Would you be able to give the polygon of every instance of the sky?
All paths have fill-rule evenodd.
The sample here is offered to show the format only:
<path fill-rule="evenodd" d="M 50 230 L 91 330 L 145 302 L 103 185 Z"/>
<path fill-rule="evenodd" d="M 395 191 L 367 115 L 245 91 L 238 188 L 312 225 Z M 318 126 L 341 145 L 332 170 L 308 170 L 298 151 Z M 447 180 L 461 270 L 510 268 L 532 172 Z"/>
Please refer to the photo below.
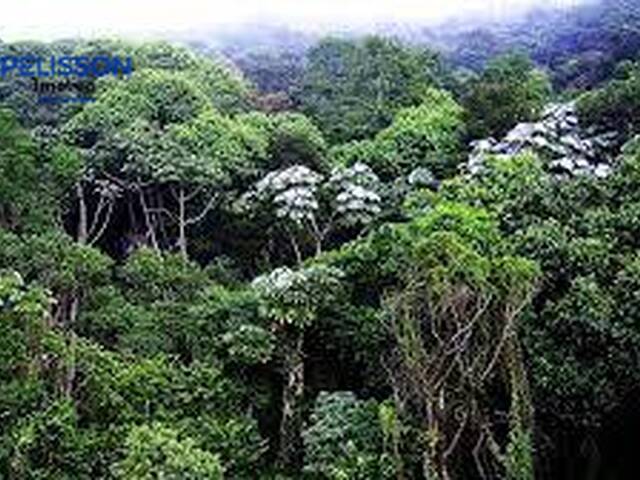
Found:
<path fill-rule="evenodd" d="M 169 32 L 199 31 L 218 27 L 265 21 L 308 29 L 339 25 L 358 25 L 390 21 L 435 23 L 457 17 L 489 16 L 494 17 L 520 11 L 529 6 L 564 6 L 578 4 L 581 0 L 213 0 L 5 0 L 0 17 L 0 39 L 7 41 L 30 39 L 39 40 L 51 40 L 62 38 L 112 35 L 140 37 L 160 35 Z"/>

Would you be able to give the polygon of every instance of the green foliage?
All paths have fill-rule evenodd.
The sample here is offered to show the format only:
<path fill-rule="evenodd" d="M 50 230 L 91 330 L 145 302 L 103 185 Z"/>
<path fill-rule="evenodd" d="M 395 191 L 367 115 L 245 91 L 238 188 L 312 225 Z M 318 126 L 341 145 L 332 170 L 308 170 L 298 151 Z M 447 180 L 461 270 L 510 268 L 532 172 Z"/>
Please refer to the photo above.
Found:
<path fill-rule="evenodd" d="M 100 88 L 96 101 L 72 119 L 65 128 L 72 140 L 85 148 L 90 148 L 90 158 L 103 168 L 121 167 L 125 171 L 161 182 L 175 181 L 192 184 L 205 184 L 217 181 L 224 174 L 228 175 L 239 168 L 247 168 L 248 159 L 264 157 L 264 141 L 247 127 L 217 113 L 201 82 L 197 82 L 185 72 L 162 69 L 142 69 L 137 71 L 125 82 L 112 79 Z M 122 154 L 126 163 L 121 166 Z"/>
<path fill-rule="evenodd" d="M 480 174 L 455 176 L 469 136 L 501 135 L 516 123 L 534 119 L 551 93 L 546 76 L 521 54 L 494 58 L 482 73 L 442 72 L 434 54 L 381 37 L 327 40 L 278 64 L 283 78 L 252 70 L 262 85 L 285 85 L 292 94 L 259 99 L 231 63 L 170 45 L 107 40 L 0 44 L 1 55 L 131 55 L 135 71 L 130 78 L 87 79 L 96 89 L 96 102 L 54 109 L 35 105 L 26 79 L 0 78 L 0 125 L 0 478 L 83 480 L 92 478 L 381 479 L 426 477 L 475 478 L 477 464 L 487 464 L 485 475 L 527 480 L 540 475 L 545 443 L 582 446 L 582 438 L 597 438 L 611 419 L 618 420 L 640 381 L 640 141 L 637 134 L 638 65 L 621 63 L 610 82 L 578 98 L 581 120 L 592 128 L 617 130 L 626 142 L 609 178 L 557 179 L 534 154 L 488 158 Z M 592 86 L 620 59 L 635 55 L 637 36 L 587 39 L 570 36 L 562 40 L 581 53 L 566 57 L 553 50 L 566 29 L 535 39 L 517 29 L 509 43 L 489 27 L 467 36 L 451 56 L 475 68 L 508 46 L 522 46 L 544 63 L 557 82 Z M 607 0 L 604 18 L 621 18 L 620 0 Z M 604 41 L 616 52 L 609 58 L 589 57 Z M 81 235 L 83 223 L 105 225 L 102 235 Z M 583 28 L 602 23 L 585 16 Z M 287 476 L 276 468 L 297 465 Z"/>
<path fill-rule="evenodd" d="M 399 170 L 395 163 L 397 158 L 391 142 L 379 142 L 374 139 L 366 139 L 368 140 L 355 141 L 335 146 L 331 148 L 330 153 L 331 160 L 333 164 L 338 165 L 351 166 L 359 163 L 370 164 L 381 177 L 386 180 L 392 178 Z"/>
<path fill-rule="evenodd" d="M 223 476 L 223 469 L 217 457 L 207 451 L 200 449 L 194 441 L 187 437 L 182 439 L 175 430 L 158 424 L 154 424 L 150 426 L 144 425 L 132 428 L 126 440 L 125 446 L 126 452 L 125 458 L 115 468 L 116 478 L 136 480 L 148 480 L 156 478 L 164 478 L 173 480 L 184 479 L 222 480 Z"/>
<path fill-rule="evenodd" d="M 49 231 L 40 235 L 27 235 L 20 237 L 0 229 L 0 264 L 9 266 L 22 274 L 27 281 L 36 281 L 56 293 L 74 290 L 80 290 L 104 284 L 108 278 L 109 270 L 113 263 L 111 259 L 96 249 L 74 242 L 67 235 L 54 230 Z"/>
<path fill-rule="evenodd" d="M 481 176 L 470 179 L 458 177 L 444 183 L 440 193 L 445 198 L 488 208 L 495 213 L 496 217 L 500 221 L 502 229 L 508 232 L 513 232 L 523 225 L 527 225 L 532 222 L 534 218 L 542 217 L 551 213 L 551 202 L 552 179 L 550 175 L 545 172 L 542 162 L 532 154 L 526 153 L 511 157 L 492 157 L 487 159 L 485 172 Z"/>
<path fill-rule="evenodd" d="M 462 115 L 463 111 L 450 94 L 441 90 L 430 89 L 425 92 L 421 105 L 400 110 L 395 116 L 391 125 L 376 136 L 376 141 L 383 145 L 389 143 L 389 147 L 382 147 L 383 151 L 391 150 L 395 153 L 392 165 L 381 166 L 392 170 L 395 175 L 406 174 L 419 167 L 427 167 L 437 178 L 443 178 L 453 174 L 460 159 L 464 129 Z"/>
<path fill-rule="evenodd" d="M 112 78 L 102 86 L 98 92 L 96 102 L 86 108 L 70 122 L 69 130 L 82 132 L 96 131 L 110 133 L 129 126 L 137 120 L 144 120 L 162 128 L 171 124 L 185 122 L 195 117 L 206 108 L 209 103 L 202 89 L 183 73 L 161 70 L 138 70 L 125 83 Z"/>
<path fill-rule="evenodd" d="M 534 461 L 532 453 L 533 449 L 533 442 L 530 433 L 519 430 L 515 430 L 510 432 L 509 444 L 507 448 L 507 463 L 506 468 L 507 474 L 507 478 L 511 480 L 532 480 L 535 478 L 534 471 Z"/>
<path fill-rule="evenodd" d="M 263 308 L 267 317 L 271 318 L 279 325 L 290 325 L 296 328 L 301 329 L 313 323 L 321 306 L 328 304 L 334 299 L 339 292 L 341 273 L 338 269 L 321 264 L 315 264 L 294 271 L 286 267 L 279 268 L 254 280 L 253 285 L 263 302 Z"/>
<path fill-rule="evenodd" d="M 414 220 L 409 227 L 413 234 L 415 239 L 419 240 L 429 234 L 439 231 L 445 231 L 454 233 L 474 247 L 481 251 L 500 251 L 500 236 L 497 223 L 490 213 L 477 207 L 470 207 L 461 203 L 441 202 L 432 209 Z"/>
<path fill-rule="evenodd" d="M 175 148 L 170 147 L 174 156 L 183 160 L 178 162 L 161 154 L 148 168 L 153 172 L 152 176 L 160 181 L 201 184 L 220 182 L 233 176 L 248 175 L 255 168 L 254 161 L 258 161 L 266 156 L 264 139 L 241 124 L 211 111 L 205 111 L 190 122 L 176 126 L 169 131 L 169 141 Z"/>
<path fill-rule="evenodd" d="M 410 233 L 415 239 L 409 254 L 411 265 L 426 275 L 425 279 L 437 302 L 439 298 L 447 298 L 452 289 L 463 285 L 478 292 L 487 292 L 491 295 L 506 301 L 517 303 L 526 300 L 533 284 L 539 276 L 539 270 L 534 263 L 522 257 L 509 256 L 509 252 L 512 247 L 503 238 L 493 217 L 484 210 L 457 203 L 444 202 L 437 205 L 430 211 L 421 217 L 416 218 L 409 226 Z"/>
<path fill-rule="evenodd" d="M 122 277 L 133 299 L 145 302 L 151 302 L 155 300 L 162 300 L 175 301 L 189 299 L 201 288 L 206 280 L 206 274 L 193 262 L 186 260 L 175 254 L 163 254 L 144 248 L 136 251 L 128 260 L 121 271 Z"/>
<path fill-rule="evenodd" d="M 638 99 L 640 92 L 640 68 L 635 64 L 627 64 L 625 69 L 620 69 L 619 77 L 612 80 L 601 88 L 583 94 L 579 99 L 577 105 L 581 118 L 587 124 L 610 130 L 614 130 L 624 135 L 632 135 L 638 132 L 637 120 L 640 113 L 640 103 Z"/>
<path fill-rule="evenodd" d="M 274 335 L 268 328 L 268 320 L 261 314 L 261 304 L 259 296 L 250 288 L 231 289 L 218 286 L 214 286 L 202 292 L 189 310 L 194 319 L 194 355 L 198 358 L 207 358 L 213 355 L 241 365 L 250 365 L 264 363 L 271 358 L 275 345 Z"/>
<path fill-rule="evenodd" d="M 162 70 L 141 70 L 136 72 L 125 82 L 113 79 L 102 86 L 97 95 L 96 101 L 89 105 L 65 125 L 66 136 L 70 142 L 81 147 L 87 159 L 88 166 L 100 173 L 107 172 L 119 177 L 124 173 L 157 181 L 183 179 L 185 175 L 198 175 L 194 180 L 197 185 L 212 172 L 216 172 L 216 166 L 211 164 L 213 158 L 188 155 L 177 141 L 180 137 L 178 127 L 193 121 L 201 114 L 211 109 L 211 104 L 204 91 L 182 72 Z M 188 130 L 182 134 L 187 136 Z"/>
<path fill-rule="evenodd" d="M 235 118 L 239 125 L 243 125 L 246 129 L 256 132 L 265 142 L 266 154 L 259 163 L 262 172 L 284 169 L 296 165 L 302 165 L 323 172 L 330 170 L 326 154 L 327 146 L 321 131 L 307 116 L 296 112 L 288 112 L 270 115 L 257 112 L 246 113 Z"/>
<path fill-rule="evenodd" d="M 55 211 L 49 200 L 49 194 L 41 176 L 43 172 L 38 163 L 36 146 L 27 132 L 20 127 L 13 113 L 6 109 L 0 108 L 0 227 L 15 230 L 40 230 L 51 224 L 53 215 Z"/>
<path fill-rule="evenodd" d="M 0 271 L 0 328 L 2 328 L 2 347 L 0 355 L 2 359 L 1 377 L 7 386 L 18 377 L 31 376 L 36 368 L 33 357 L 34 351 L 44 334 L 44 321 L 50 305 L 50 300 L 47 292 L 40 288 L 26 286 L 21 276 L 16 271 Z"/>
<path fill-rule="evenodd" d="M 389 125 L 394 115 L 400 108 L 420 103 L 427 87 L 433 83 L 433 73 L 436 62 L 434 54 L 405 47 L 395 42 L 377 37 L 368 37 L 362 40 L 324 39 L 308 53 L 308 60 L 297 96 L 302 104 L 303 111 L 316 121 L 331 143 L 337 143 L 367 138 Z"/>
<path fill-rule="evenodd" d="M 225 63 L 224 59 L 212 58 L 194 53 L 191 49 L 160 41 L 135 43 L 118 40 L 91 40 L 79 43 L 74 54 L 91 56 L 108 54 L 112 56 L 131 57 L 135 71 L 148 70 L 162 70 L 168 72 L 180 72 L 203 87 L 207 96 L 215 107 L 221 110 L 232 112 L 242 111 L 248 107 L 250 88 L 239 72 Z"/>
<path fill-rule="evenodd" d="M 531 121 L 540 112 L 550 94 L 550 83 L 543 73 L 535 69 L 532 63 L 526 56 L 519 54 L 510 54 L 492 60 L 479 78 L 472 80 L 464 97 L 463 104 L 469 115 L 469 129 L 472 136 L 476 138 L 482 138 L 490 136 L 500 138 L 519 122 Z"/>
<path fill-rule="evenodd" d="M 68 342 L 60 335 L 45 328 L 50 301 L 43 290 L 25 287 L 17 273 L 0 276 L 0 325 L 3 335 L 2 345 L 4 358 L 0 393 L 0 407 L 5 421 L 0 432 L 0 472 L 11 472 L 19 478 L 108 478 L 107 472 L 116 461 L 130 425 L 148 422 L 168 422 L 180 431 L 180 438 L 187 436 L 215 449 L 216 456 L 208 450 L 195 452 L 196 458 L 216 458 L 217 469 L 221 471 L 219 460 L 231 474 L 244 478 L 251 467 L 260 461 L 264 446 L 254 422 L 242 415 L 244 400 L 242 390 L 215 368 L 197 363 L 183 365 L 161 357 L 148 358 L 120 355 L 83 340 Z M 72 367 L 77 381 L 72 402 L 56 398 L 59 378 Z M 170 285 L 179 291 L 184 289 L 185 281 L 180 285 L 167 280 L 166 285 L 160 281 L 147 291 L 167 299 L 180 297 L 176 292 L 169 293 Z M 181 464 L 190 460 L 194 446 L 189 440 L 187 451 L 173 453 L 188 456 L 165 468 L 185 468 L 187 473 L 192 466 Z M 166 270 L 163 278 L 179 279 L 184 274 L 177 265 Z M 149 293 L 132 295 L 136 302 L 150 301 Z M 136 322 L 141 310 L 130 309 L 131 321 Z M 126 479 L 138 468 L 123 461 L 122 465 L 135 470 L 123 474 Z M 149 273 L 149 264 L 134 270 Z M 101 317 L 88 315 L 90 320 Z M 152 271 L 159 273 L 157 264 Z M 135 290 L 142 288 L 138 283 Z"/>
<path fill-rule="evenodd" d="M 378 417 L 378 409 L 383 407 L 377 405 L 375 401 L 365 401 L 357 400 L 352 392 L 321 392 L 317 398 L 313 411 L 310 417 L 310 423 L 303 433 L 305 448 L 305 472 L 321 474 L 323 478 L 334 480 L 380 479 L 381 480 L 395 478 L 392 460 L 384 450 L 384 431 Z"/>
<path fill-rule="evenodd" d="M 445 197 L 483 206 L 496 214 L 502 231 L 510 233 L 514 251 L 540 263 L 544 277 L 535 302 L 536 306 L 523 327 L 523 339 L 531 361 L 533 391 L 541 419 L 580 418 L 583 424 L 597 424 L 611 407 L 623 398 L 634 373 L 634 361 L 628 353 L 636 348 L 637 334 L 630 326 L 624 305 L 633 305 L 633 300 L 621 301 L 634 286 L 618 287 L 616 278 L 634 278 L 622 272 L 631 267 L 638 244 L 636 193 L 638 180 L 635 150 L 630 142 L 618 168 L 606 182 L 585 178 L 556 183 L 543 172 L 538 161 L 530 156 L 491 160 L 485 174 L 471 180 L 458 179 L 446 183 L 441 193 Z M 433 201 L 425 208 L 432 208 Z"/>
<path fill-rule="evenodd" d="M 147 355 L 166 353 L 179 355 L 183 358 L 211 361 L 215 358 L 242 364 L 263 363 L 270 359 L 273 348 L 273 335 L 266 329 L 259 310 L 260 302 L 252 290 L 247 288 L 230 288 L 214 285 L 205 272 L 194 263 L 174 254 L 163 254 L 147 249 L 140 249 L 132 255 L 119 271 L 120 288 L 97 289 L 83 317 L 84 328 L 107 343 L 113 343 L 126 350 Z"/>
<path fill-rule="evenodd" d="M 252 325 L 241 325 L 237 330 L 228 332 L 223 337 L 223 342 L 227 345 L 229 356 L 241 362 L 249 364 L 266 362 L 270 358 L 274 348 L 274 342 L 273 335 L 268 331 L 258 326 Z"/>
<path fill-rule="evenodd" d="M 13 433 L 14 448 L 12 454 L 10 476 L 16 478 L 57 478 L 70 480 L 74 478 L 90 478 L 91 465 L 84 449 L 83 440 L 77 426 L 77 417 L 71 402 L 62 400 L 41 411 L 35 412 L 18 423 Z"/>
<path fill-rule="evenodd" d="M 614 403 L 619 391 L 626 383 L 625 377 L 632 374 L 627 348 L 637 341 L 637 336 L 619 320 L 613 308 L 615 299 L 591 277 L 580 277 L 573 281 L 567 293 L 557 303 L 549 305 L 541 315 L 528 339 L 532 353 L 532 368 L 539 394 L 547 397 L 547 408 L 561 408 L 555 401 L 563 401 L 563 411 L 583 412 L 580 422 L 587 424 L 595 422 Z M 598 360 L 604 356 L 613 361 L 604 363 Z M 573 338 L 572 342 L 563 342 L 560 338 Z M 571 408 L 567 402 L 572 402 Z"/>
<path fill-rule="evenodd" d="M 77 393 L 80 403 L 79 409 L 83 420 L 101 430 L 117 430 L 119 436 L 128 425 L 159 421 L 170 424 L 220 455 L 222 462 L 231 471 L 242 472 L 258 461 L 263 451 L 263 445 L 252 420 L 243 416 L 243 390 L 214 367 L 197 362 L 187 366 L 159 357 L 145 359 L 118 355 L 90 344 L 81 344 L 76 352 L 78 375 L 83 379 L 82 386 Z"/>
<path fill-rule="evenodd" d="M 326 156 L 326 144 L 321 132 L 310 119 L 300 113 L 284 113 L 275 116 L 271 119 L 272 125 L 272 131 L 270 137 L 270 159 L 269 166 L 271 170 L 301 164 L 322 171 L 327 171 Z"/>
<path fill-rule="evenodd" d="M 359 163 L 369 164 L 383 180 L 390 181 L 402 175 L 408 175 L 417 168 L 426 168 L 439 178 L 451 176 L 460 160 L 463 148 L 462 141 L 464 134 L 463 111 L 450 94 L 446 91 L 427 88 L 423 94 L 419 105 L 398 110 L 388 127 L 382 130 L 372 139 L 357 141 L 333 147 L 330 153 L 334 164 L 353 165 Z"/>
<path fill-rule="evenodd" d="M 398 284 L 384 292 L 385 318 L 392 336 L 393 347 L 392 354 L 397 363 L 388 373 L 396 389 L 396 405 L 400 408 L 408 402 L 415 402 L 415 409 L 405 413 L 405 422 L 416 429 L 422 441 L 417 448 L 423 459 L 423 477 L 428 478 L 446 478 L 447 472 L 462 468 L 459 440 L 462 430 L 494 436 L 484 419 L 496 407 L 479 393 L 490 383 L 504 381 L 512 391 L 508 411 L 516 420 L 510 431 L 520 428 L 528 435 L 532 435 L 530 414 L 521 404 L 530 405 L 524 366 L 518 353 L 518 332 L 523 310 L 529 308 L 540 274 L 539 266 L 530 260 L 510 254 L 512 247 L 499 231 L 497 222 L 484 210 L 459 203 L 440 202 L 428 212 L 412 221 L 406 229 L 413 240 L 405 253 L 408 267 L 400 271 Z M 477 451 L 486 448 L 499 458 L 501 449 L 509 450 L 495 442 L 491 445 L 478 444 Z M 522 445 L 524 458 L 532 458 L 532 445 Z M 507 373 L 508 380 L 503 380 L 495 368 Z M 496 468 L 506 468 L 498 462 Z M 447 403 L 441 401 L 446 394 Z"/>
<path fill-rule="evenodd" d="M 47 401 L 47 391 L 52 385 L 53 379 L 45 377 L 44 373 L 54 374 L 54 368 L 46 372 L 47 344 L 52 340 L 45 327 L 52 301 L 47 292 L 40 288 L 25 285 L 20 275 L 14 272 L 0 273 L 0 319 L 2 358 L 2 368 L 0 375 L 0 410 L 3 420 L 0 430 L 0 475 L 9 478 L 88 478 L 90 468 L 77 427 L 77 417 L 71 402 L 64 400 Z"/>

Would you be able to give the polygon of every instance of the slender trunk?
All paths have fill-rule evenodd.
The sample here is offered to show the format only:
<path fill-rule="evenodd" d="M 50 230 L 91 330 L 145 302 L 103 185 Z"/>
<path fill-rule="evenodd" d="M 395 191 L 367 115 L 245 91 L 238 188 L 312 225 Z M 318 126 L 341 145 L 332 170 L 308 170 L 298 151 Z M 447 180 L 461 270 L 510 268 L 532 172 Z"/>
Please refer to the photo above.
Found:
<path fill-rule="evenodd" d="M 74 353 L 75 353 L 76 338 L 74 330 L 79 312 L 80 304 L 80 293 L 74 288 L 65 298 L 69 309 L 61 316 L 62 326 L 68 333 L 70 337 L 70 350 L 72 354 L 68 365 L 65 365 L 65 369 L 60 380 L 60 389 L 62 394 L 68 398 L 71 398 L 76 372 Z M 78 200 L 79 210 L 79 215 L 77 233 L 77 242 L 82 245 L 86 245 L 89 241 L 88 220 L 88 215 L 85 195 L 82 183 L 78 182 L 76 186 L 76 192 Z"/>
<path fill-rule="evenodd" d="M 528 431 L 532 431 L 534 427 L 534 412 L 532 399 L 521 346 L 519 340 L 515 332 L 509 336 L 505 346 L 507 361 L 507 365 L 510 371 L 512 406 L 511 404 L 512 418 L 515 413 L 517 420 L 524 429 Z"/>
<path fill-rule="evenodd" d="M 76 184 L 76 194 L 78 201 L 79 216 L 78 220 L 77 233 L 77 239 L 78 243 L 83 244 L 87 244 L 88 240 L 88 228 L 87 209 L 85 196 L 83 187 L 81 181 Z"/>
<path fill-rule="evenodd" d="M 168 239 L 167 233 L 166 224 L 164 215 L 158 215 L 158 231 L 157 235 L 159 236 L 161 242 L 165 244 L 167 243 L 167 237 Z M 164 204 L 162 194 L 159 192 L 157 192 L 156 197 L 156 205 L 160 211 L 164 210 Z"/>
<path fill-rule="evenodd" d="M 178 226 L 179 230 L 178 247 L 182 257 L 186 260 L 188 259 L 187 250 L 186 225 L 186 201 L 184 189 L 180 187 L 178 197 L 178 205 L 179 209 L 178 218 Z"/>
<path fill-rule="evenodd" d="M 511 447 L 507 453 L 507 461 L 508 477 L 515 480 L 531 480 L 535 479 L 534 470 L 533 443 L 534 439 L 534 412 L 532 399 L 522 352 L 515 330 L 509 334 L 505 347 L 506 364 L 509 371 L 511 394 L 510 419 L 510 439 Z"/>
<path fill-rule="evenodd" d="M 63 331 L 67 342 L 69 355 L 56 360 L 57 367 L 55 375 L 55 382 L 57 393 L 62 396 L 71 399 L 73 395 L 73 387 L 76 376 L 76 367 L 75 354 L 77 341 L 77 337 L 74 329 L 76 325 L 80 306 L 80 293 L 76 290 L 71 290 L 61 296 L 59 303 L 60 307 L 56 315 L 56 322 L 51 326 Z"/>
<path fill-rule="evenodd" d="M 152 248 L 156 251 L 159 251 L 159 246 L 158 244 L 154 226 L 151 217 L 150 211 L 145 198 L 145 194 L 142 188 L 138 188 L 140 201 L 147 230 L 147 235 L 150 240 Z"/>
<path fill-rule="evenodd" d="M 399 419 L 403 413 L 401 397 L 396 384 L 393 380 L 391 383 L 393 394 L 394 403 L 396 410 L 396 417 L 392 429 L 391 434 L 392 450 L 394 466 L 395 466 L 396 480 L 405 480 L 404 463 L 401 451 L 402 435 L 400 430 Z"/>
<path fill-rule="evenodd" d="M 396 480 L 405 480 L 404 467 L 404 463 L 401 451 L 401 442 L 400 433 L 396 431 L 392 435 L 392 447 L 393 459 L 395 470 L 396 476 Z"/>
<path fill-rule="evenodd" d="M 423 455 L 423 474 L 425 480 L 443 480 L 440 473 L 442 466 L 442 461 L 440 453 L 441 435 L 440 428 L 436 412 L 437 408 L 436 401 L 429 399 L 427 401 L 426 412 L 427 426 L 426 424 L 425 438 L 426 444 Z"/>
<path fill-rule="evenodd" d="M 280 441 L 279 462 L 285 469 L 294 470 L 300 466 L 301 438 L 302 418 L 301 406 L 304 390 L 303 331 L 296 330 L 287 333 L 284 342 L 284 374 L 285 380 L 282 397 L 282 417 L 280 427 Z"/>
<path fill-rule="evenodd" d="M 73 398 L 73 388 L 76 376 L 76 359 L 77 337 L 74 331 L 69 331 L 69 352 L 63 380 L 62 393 L 66 398 L 71 399 Z"/>

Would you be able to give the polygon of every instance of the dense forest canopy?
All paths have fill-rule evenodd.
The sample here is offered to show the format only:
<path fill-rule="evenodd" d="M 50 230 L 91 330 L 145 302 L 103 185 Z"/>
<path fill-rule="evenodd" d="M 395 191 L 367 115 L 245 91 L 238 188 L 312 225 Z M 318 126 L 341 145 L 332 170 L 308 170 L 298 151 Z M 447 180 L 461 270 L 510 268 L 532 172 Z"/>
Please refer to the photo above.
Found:
<path fill-rule="evenodd" d="M 635 478 L 635 446 L 639 440 L 640 320 L 640 6 L 629 0 L 605 0 L 566 10 L 537 10 L 524 19 L 473 27 L 408 29 L 396 35 L 347 35 L 318 38 L 266 30 L 274 44 L 234 36 L 182 45 L 160 41 L 88 40 L 0 43 L 0 56 L 113 55 L 133 58 L 132 75 L 85 79 L 94 102 L 41 104 L 29 78 L 0 78 L 0 479 L 325 479 L 329 480 L 606 479 Z"/>

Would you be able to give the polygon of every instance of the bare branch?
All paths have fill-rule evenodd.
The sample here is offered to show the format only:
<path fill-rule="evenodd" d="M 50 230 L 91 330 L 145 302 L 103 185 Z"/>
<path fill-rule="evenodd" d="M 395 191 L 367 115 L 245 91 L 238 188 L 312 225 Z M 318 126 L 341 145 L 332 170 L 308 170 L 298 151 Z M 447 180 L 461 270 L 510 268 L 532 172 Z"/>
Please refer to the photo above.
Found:
<path fill-rule="evenodd" d="M 509 336 L 510 335 L 514 334 L 514 328 L 515 320 L 524 307 L 529 304 L 529 299 L 526 301 L 522 302 L 512 313 L 505 316 L 507 317 L 500 340 L 496 348 L 493 356 L 480 378 L 482 382 L 486 380 L 495 366 L 498 360 L 506 342 Z"/>
<path fill-rule="evenodd" d="M 187 202 L 191 201 L 193 199 L 199 195 L 204 189 L 206 187 L 202 186 L 198 186 L 193 192 L 188 195 L 185 196 L 184 199 Z"/>
<path fill-rule="evenodd" d="M 185 225 L 192 225 L 198 223 L 213 209 L 216 204 L 218 200 L 218 195 L 213 195 L 200 213 L 194 217 L 185 220 Z"/>
<path fill-rule="evenodd" d="M 466 428 L 469 416 L 469 411 L 465 410 L 464 416 L 452 440 L 449 445 L 444 452 L 443 456 L 446 460 L 453 452 L 458 444 L 464 430 Z"/>
<path fill-rule="evenodd" d="M 177 223 L 178 221 L 178 217 L 172 212 L 166 208 L 162 207 L 163 208 L 149 208 L 146 210 L 150 213 L 167 215 L 171 220 Z"/>
<path fill-rule="evenodd" d="M 89 244 L 92 245 L 100 239 L 104 233 L 110 221 L 112 215 L 113 207 L 113 202 L 109 202 L 107 207 L 107 211 L 103 222 L 100 228 L 95 235 L 90 236 Z"/>

